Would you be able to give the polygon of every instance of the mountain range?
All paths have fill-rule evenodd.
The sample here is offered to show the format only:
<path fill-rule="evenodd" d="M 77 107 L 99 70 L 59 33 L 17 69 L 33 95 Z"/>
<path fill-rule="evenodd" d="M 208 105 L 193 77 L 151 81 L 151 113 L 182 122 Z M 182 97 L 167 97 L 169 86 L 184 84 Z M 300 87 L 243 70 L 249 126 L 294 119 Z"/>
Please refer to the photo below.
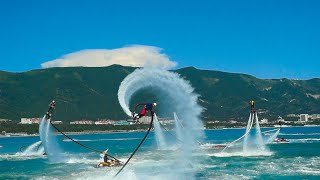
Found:
<path fill-rule="evenodd" d="M 123 112 L 118 102 L 117 94 L 120 83 L 125 77 L 136 69 L 132 67 L 126 67 L 118 65 L 114 65 L 106 67 L 70 67 L 41 69 L 18 73 L 0 71 L 0 118 L 5 119 L 20 120 L 21 117 L 42 117 L 47 110 L 48 103 L 54 98 L 57 102 L 57 107 L 54 115 L 57 120 L 69 121 L 83 119 L 89 119 L 93 120 L 102 119 L 113 119 L 117 120 L 129 118 Z M 320 114 L 320 78 L 315 78 L 307 80 L 277 79 L 260 79 L 249 75 L 237 73 L 232 73 L 210 70 L 202 70 L 190 67 L 173 70 L 179 74 L 194 87 L 195 93 L 199 94 L 199 103 L 204 109 L 202 116 L 203 121 L 216 120 L 227 120 L 231 119 L 241 121 L 246 121 L 249 113 L 249 106 L 248 102 L 252 99 L 256 101 L 256 108 L 260 116 L 269 118 L 294 114 L 306 113 L 311 114 Z M 132 103 L 142 102 L 147 101 L 154 96 L 151 92 L 142 92 L 136 95 Z"/>

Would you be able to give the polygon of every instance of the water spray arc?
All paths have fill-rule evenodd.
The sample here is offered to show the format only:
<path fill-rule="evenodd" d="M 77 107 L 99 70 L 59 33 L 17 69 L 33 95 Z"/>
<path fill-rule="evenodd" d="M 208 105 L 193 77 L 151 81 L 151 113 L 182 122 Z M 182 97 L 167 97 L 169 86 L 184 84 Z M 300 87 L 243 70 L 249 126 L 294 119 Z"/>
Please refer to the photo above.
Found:
<path fill-rule="evenodd" d="M 260 153 L 261 154 L 270 152 L 269 151 L 265 145 L 272 138 L 276 137 L 280 130 L 279 128 L 277 131 L 268 141 L 264 142 L 261 131 L 257 114 L 254 110 L 252 113 L 251 111 L 249 118 L 246 128 L 245 134 L 243 135 L 239 138 L 233 141 L 226 146 L 221 152 L 223 152 L 227 149 L 233 146 L 234 144 L 243 139 L 242 150 L 243 153 L 245 154 L 256 155 Z M 250 133 L 254 122 L 255 124 L 255 136 L 251 137 L 251 140 L 250 137 Z M 269 130 L 271 131 L 265 131 L 267 132 L 271 132 L 276 130 Z M 250 138 L 250 142 L 249 140 Z"/>
<path fill-rule="evenodd" d="M 39 128 L 40 139 L 46 153 L 50 162 L 55 163 L 63 162 L 65 159 L 62 153 L 62 151 L 59 144 L 58 143 L 57 137 L 54 133 L 54 131 L 50 124 L 51 124 L 51 119 L 47 119 L 46 116 L 44 116 L 41 121 Z"/>
<path fill-rule="evenodd" d="M 161 113 L 172 114 L 174 111 L 184 122 L 184 129 L 181 135 L 181 153 L 179 157 L 177 157 L 180 161 L 176 166 L 186 167 L 192 160 L 192 151 L 196 149 L 198 145 L 196 140 L 202 138 L 204 134 L 203 131 L 203 125 L 199 117 L 202 111 L 202 107 L 197 104 L 198 99 L 198 95 L 193 92 L 194 90 L 188 82 L 182 78 L 181 78 L 179 74 L 159 69 L 137 69 L 126 77 L 121 83 L 118 92 L 118 97 L 119 103 L 124 111 L 129 116 L 131 116 L 130 105 L 130 101 L 133 95 L 140 90 L 147 88 L 154 88 L 161 101 L 158 103 L 160 107 L 162 102 L 167 102 L 162 107 L 166 106 L 171 108 L 161 109 Z"/>
<path fill-rule="evenodd" d="M 183 126 L 180 121 L 180 120 L 175 112 L 174 113 L 175 128 L 175 130 L 177 139 L 182 139 L 183 134 L 182 130 Z"/>
<path fill-rule="evenodd" d="M 58 129 L 51 121 L 52 113 L 55 107 L 55 102 L 53 107 L 51 106 L 46 114 L 42 119 L 39 128 L 39 132 L 41 141 L 44 147 L 45 151 L 49 157 L 52 156 L 57 157 L 61 156 L 61 152 L 59 150 L 59 146 L 54 138 L 54 135 L 51 129 L 52 129 L 51 126 L 65 137 L 69 139 L 73 142 L 81 146 L 94 152 L 101 153 L 105 152 L 104 151 L 98 150 L 96 149 L 83 144 L 75 140 Z M 112 158 L 121 163 L 121 161 L 108 153 L 107 155 Z"/>
<path fill-rule="evenodd" d="M 274 141 L 277 137 L 280 132 L 281 128 L 277 128 L 279 129 L 275 129 L 272 131 L 277 131 L 271 136 L 270 137 L 266 142 L 266 144 L 268 144 L 274 142 Z M 268 132 L 270 132 L 269 130 Z"/>
<path fill-rule="evenodd" d="M 245 133 L 248 134 L 244 136 L 243 149 L 243 150 L 245 153 L 248 149 L 248 140 L 250 136 L 250 131 L 252 127 L 253 123 L 253 119 L 251 119 L 252 114 L 250 113 L 249 119 L 247 124 L 246 131 Z"/>
<path fill-rule="evenodd" d="M 22 153 L 24 155 L 43 155 L 44 153 L 44 147 L 42 145 L 41 141 L 37 141 L 39 142 L 36 142 L 32 144 L 29 146 L 24 146 L 20 147 L 20 153 Z M 25 149 L 25 150 L 22 149 L 26 148 Z"/>
<path fill-rule="evenodd" d="M 159 150 L 163 150 L 166 149 L 167 145 L 161 125 L 157 117 L 155 115 L 154 120 L 154 122 L 153 126 L 154 124 L 154 129 L 155 137 L 157 144 Z"/>
<path fill-rule="evenodd" d="M 244 135 L 228 144 L 221 152 L 224 152 L 226 149 L 230 147 L 237 142 L 244 138 L 249 134 L 253 124 L 254 120 L 254 115 L 255 114 L 251 113 L 250 114 L 247 127 L 246 131 Z"/>
<path fill-rule="evenodd" d="M 256 130 L 257 144 L 259 149 L 263 151 L 265 150 L 265 144 L 264 144 L 262 136 L 260 127 L 258 117 L 256 112 L 255 116 L 256 122 Z"/>

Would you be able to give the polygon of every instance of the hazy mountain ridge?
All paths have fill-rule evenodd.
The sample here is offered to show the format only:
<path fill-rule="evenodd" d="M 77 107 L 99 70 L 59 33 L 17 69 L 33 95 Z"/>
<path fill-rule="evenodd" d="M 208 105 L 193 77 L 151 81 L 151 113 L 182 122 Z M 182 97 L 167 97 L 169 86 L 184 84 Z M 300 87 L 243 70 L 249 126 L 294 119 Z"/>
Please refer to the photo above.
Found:
<path fill-rule="evenodd" d="M 14 119 L 17 120 L 23 117 L 41 117 L 47 109 L 47 105 L 52 99 L 56 99 L 57 103 L 57 107 L 54 119 L 67 121 L 79 119 L 122 119 L 127 118 L 123 112 L 118 102 L 117 96 L 118 88 L 122 80 L 136 68 L 125 67 L 118 65 L 113 65 L 108 67 L 80 67 L 54 68 L 34 70 L 21 73 L 13 73 L 0 71 L 0 118 Z M 259 79 L 250 75 L 235 73 L 231 73 L 209 70 L 201 70 L 191 67 L 187 67 L 173 71 L 190 82 L 195 89 L 195 92 L 200 95 L 199 102 L 205 109 L 203 116 L 203 120 L 226 119 L 230 119 L 247 120 L 249 110 L 248 106 L 248 102 L 252 97 L 256 102 L 257 108 L 261 112 L 267 111 L 268 116 L 273 116 L 284 115 L 294 113 L 320 113 L 320 78 L 305 80 L 275 79 Z M 145 96 L 142 91 L 133 98 L 133 104 L 137 102 L 153 100 L 155 99 L 152 89 L 148 89 Z M 156 99 L 158 101 L 162 99 Z"/>

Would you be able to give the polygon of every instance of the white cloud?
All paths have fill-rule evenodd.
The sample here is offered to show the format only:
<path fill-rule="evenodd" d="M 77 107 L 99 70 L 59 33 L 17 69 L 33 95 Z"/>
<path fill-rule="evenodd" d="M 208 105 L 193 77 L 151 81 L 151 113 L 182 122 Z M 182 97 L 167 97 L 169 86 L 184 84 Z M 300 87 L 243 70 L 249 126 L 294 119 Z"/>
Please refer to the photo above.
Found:
<path fill-rule="evenodd" d="M 45 62 L 40 65 L 44 68 L 57 67 L 85 66 L 83 67 L 96 67 L 109 66 L 115 64 L 126 66 L 139 67 L 150 67 L 168 69 L 175 67 L 178 63 L 171 61 L 167 55 L 163 53 L 161 53 L 162 49 L 157 47 L 151 46 L 135 45 L 125 47 L 116 49 L 91 49 L 83 50 L 65 55 L 60 58 Z"/>

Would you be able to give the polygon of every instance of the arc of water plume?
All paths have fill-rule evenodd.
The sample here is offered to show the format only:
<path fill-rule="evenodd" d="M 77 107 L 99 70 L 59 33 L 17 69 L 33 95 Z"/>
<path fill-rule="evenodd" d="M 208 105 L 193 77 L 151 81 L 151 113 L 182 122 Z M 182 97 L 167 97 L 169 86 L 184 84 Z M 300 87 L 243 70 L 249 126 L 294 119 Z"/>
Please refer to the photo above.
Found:
<path fill-rule="evenodd" d="M 268 139 L 266 143 L 269 143 L 273 142 L 280 132 L 281 128 L 275 130 L 278 130 Z"/>
<path fill-rule="evenodd" d="M 184 129 L 181 141 L 181 152 L 176 157 L 179 162 L 175 166 L 181 167 L 186 166 L 193 160 L 192 152 L 197 148 L 196 139 L 201 139 L 204 135 L 203 129 L 203 124 L 200 118 L 200 115 L 202 111 L 202 107 L 198 103 L 198 96 L 188 81 L 181 78 L 179 74 L 165 70 L 146 68 L 137 69 L 126 77 L 121 83 L 118 92 L 118 97 L 119 103 L 124 111 L 129 116 L 131 116 L 131 112 L 129 108 L 131 97 L 137 92 L 145 88 L 154 88 L 153 90 L 157 91 L 158 98 L 160 99 L 158 106 L 161 107 L 161 103 L 166 102 L 171 104 L 165 104 L 173 108 L 165 108 L 161 109 L 161 113 L 170 114 L 174 111 L 182 117 L 180 117 L 184 122 Z"/>
<path fill-rule="evenodd" d="M 244 135 L 230 143 L 220 152 L 223 152 L 233 144 L 237 142 L 249 134 L 253 124 L 254 118 L 254 114 L 252 117 L 251 113 L 249 119 L 250 126 L 249 130 L 246 131 Z"/>
<path fill-rule="evenodd" d="M 22 153 L 23 154 L 27 155 L 40 153 L 39 150 L 39 146 L 41 146 L 41 141 L 37 141 L 39 142 L 36 142 L 27 147 Z"/>
<path fill-rule="evenodd" d="M 163 131 L 162 131 L 160 123 L 156 115 L 154 115 L 154 119 L 153 123 L 154 127 L 155 138 L 157 142 L 158 148 L 158 149 L 163 150 L 167 147 L 167 145 Z"/>
<path fill-rule="evenodd" d="M 181 123 L 179 118 L 175 112 L 174 113 L 174 118 L 176 118 L 179 125 L 183 128 L 184 128 L 183 124 Z"/>
<path fill-rule="evenodd" d="M 256 122 L 256 130 L 257 142 L 260 149 L 263 150 L 265 149 L 265 147 L 262 136 L 260 127 L 258 117 L 256 112 L 255 116 Z"/>
<path fill-rule="evenodd" d="M 181 130 L 182 132 L 183 126 L 178 117 L 176 113 L 174 112 L 175 127 L 176 128 L 175 132 L 176 130 L 176 135 L 177 139 L 180 139 L 178 140 L 182 139 L 182 135 L 183 137 Z"/>
<path fill-rule="evenodd" d="M 248 133 L 249 134 L 244 137 L 243 147 L 243 150 L 244 152 L 247 151 L 248 147 L 248 140 L 250 136 L 250 133 Z M 246 130 L 245 134 L 246 133 L 249 131 L 251 131 L 251 130 L 250 126 L 252 121 L 251 118 L 251 114 L 250 114 L 246 129 Z"/>

